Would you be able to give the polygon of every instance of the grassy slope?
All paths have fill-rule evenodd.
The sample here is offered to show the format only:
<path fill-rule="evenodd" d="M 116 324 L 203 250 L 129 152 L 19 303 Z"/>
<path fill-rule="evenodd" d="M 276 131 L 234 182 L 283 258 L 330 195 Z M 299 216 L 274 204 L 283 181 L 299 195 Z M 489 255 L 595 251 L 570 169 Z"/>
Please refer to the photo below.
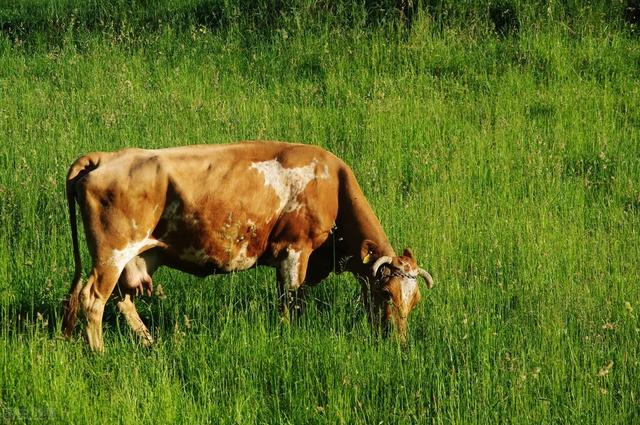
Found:
<path fill-rule="evenodd" d="M 621 423 L 638 421 L 638 360 L 640 175 L 638 41 L 617 29 L 542 24 L 521 29 L 517 37 L 497 38 L 477 28 L 441 27 L 421 16 L 403 36 L 384 28 L 344 30 L 320 25 L 313 31 L 296 29 L 295 20 L 263 41 L 236 28 L 223 33 L 198 25 L 178 31 L 169 26 L 138 33 L 131 27 L 102 33 L 72 29 L 52 42 L 0 40 L 0 418 L 8 422 L 42 418 L 78 423 L 121 418 L 130 423 L 165 421 L 343 423 L 499 423 Z M 60 303 L 70 283 L 72 260 L 63 185 L 67 165 L 83 152 L 132 146 L 155 147 L 264 137 L 323 145 L 350 162 L 397 250 L 410 245 L 438 283 L 411 317 L 413 347 L 404 353 L 388 341 L 376 341 L 366 328 L 355 282 L 349 276 L 334 277 L 313 291 L 308 313 L 293 329 L 282 327 L 276 314 L 274 272 L 267 269 L 202 280 L 164 269 L 154 276 L 168 295 L 137 303 L 161 342 L 150 352 L 138 347 L 113 309 L 107 311 L 106 355 L 90 356 L 80 340 L 68 344 L 59 339 Z"/>

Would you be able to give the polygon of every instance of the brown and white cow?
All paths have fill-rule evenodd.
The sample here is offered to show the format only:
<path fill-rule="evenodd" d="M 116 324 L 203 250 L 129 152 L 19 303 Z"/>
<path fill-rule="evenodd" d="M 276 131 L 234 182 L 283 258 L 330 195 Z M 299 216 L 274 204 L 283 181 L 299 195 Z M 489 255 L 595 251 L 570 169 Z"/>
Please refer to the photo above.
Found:
<path fill-rule="evenodd" d="M 154 150 L 128 149 L 112 153 L 92 153 L 75 160 L 67 175 L 67 191 L 75 264 L 75 276 L 65 307 L 63 325 L 65 336 L 73 332 L 79 303 L 87 318 L 87 336 L 91 349 L 103 351 L 102 318 L 105 304 L 118 284 L 117 305 L 136 334 L 148 345 L 153 339 L 136 311 L 133 301 L 135 295 L 153 290 L 151 276 L 162 265 L 200 276 L 242 270 L 263 264 L 276 267 L 279 293 L 283 311 L 287 316 L 291 300 L 289 294 L 305 285 L 315 285 L 332 272 L 350 271 L 360 279 L 371 322 L 394 323 L 402 340 L 406 337 L 408 314 L 420 299 L 417 277 L 422 276 L 430 289 L 433 283 L 431 276 L 418 266 L 410 250 L 397 257 L 349 167 L 333 154 L 314 146 L 273 142 L 245 142 L 231 145 L 203 145 Z M 80 208 L 93 265 L 88 280 L 83 287 L 76 221 L 76 199 Z"/>

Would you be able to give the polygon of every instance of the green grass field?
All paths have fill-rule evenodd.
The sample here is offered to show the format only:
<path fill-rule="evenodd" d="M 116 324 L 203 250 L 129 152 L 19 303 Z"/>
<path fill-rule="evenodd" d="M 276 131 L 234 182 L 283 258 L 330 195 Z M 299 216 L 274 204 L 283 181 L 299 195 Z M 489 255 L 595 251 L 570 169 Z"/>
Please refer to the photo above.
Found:
<path fill-rule="evenodd" d="M 365 424 L 640 423 L 640 41 L 634 23 L 624 23 L 624 2 L 514 2 L 518 24 L 501 28 L 489 16 L 494 2 L 425 2 L 407 20 L 372 3 L 297 1 L 286 7 L 277 1 L 241 2 L 182 0 L 104 4 L 71 0 L 14 2 L 0 1 L 0 423 L 324 423 Z M 111 303 L 105 312 L 105 355 L 90 354 L 78 331 L 74 341 L 61 339 L 61 305 L 71 282 L 73 263 L 64 187 L 66 168 L 85 152 L 133 146 L 151 148 L 202 143 L 221 143 L 245 139 L 275 139 L 321 145 L 349 162 L 397 251 L 409 245 L 437 284 L 431 292 L 422 286 L 423 300 L 410 318 L 410 348 L 404 351 L 391 340 L 380 340 L 368 329 L 355 278 L 335 275 L 308 293 L 308 310 L 298 324 L 283 326 L 278 315 L 274 270 L 266 268 L 202 279 L 164 268 L 153 277 L 166 296 L 139 299 L 137 307 L 159 342 L 151 349 L 141 348 Z M 81 240 L 85 270 L 90 259 Z"/>

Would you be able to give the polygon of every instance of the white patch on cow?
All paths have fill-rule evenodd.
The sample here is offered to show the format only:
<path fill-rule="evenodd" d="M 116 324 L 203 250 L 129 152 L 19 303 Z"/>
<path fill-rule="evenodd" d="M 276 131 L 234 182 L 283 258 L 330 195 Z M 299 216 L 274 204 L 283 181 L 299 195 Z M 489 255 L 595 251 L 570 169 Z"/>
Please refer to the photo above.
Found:
<path fill-rule="evenodd" d="M 132 220 L 132 228 L 135 230 L 139 229 L 138 228 L 138 226 L 135 220 Z"/>
<path fill-rule="evenodd" d="M 326 164 L 323 166 L 323 170 L 321 176 L 320 174 L 320 178 L 326 179 L 329 178 L 329 169 L 327 165 Z"/>
<path fill-rule="evenodd" d="M 416 276 L 411 278 L 402 278 L 400 285 L 401 290 L 402 302 L 404 306 L 408 306 L 408 305 L 411 300 L 411 298 L 416 290 L 417 284 Z"/>
<path fill-rule="evenodd" d="M 179 258 L 185 261 L 193 263 L 202 265 L 207 263 L 210 259 L 209 255 L 202 249 L 197 249 L 193 247 L 187 248 L 179 254 Z"/>
<path fill-rule="evenodd" d="M 156 246 L 157 242 L 155 239 L 149 237 L 151 232 L 148 232 L 145 238 L 137 242 L 131 243 L 122 249 L 114 249 L 110 258 L 109 263 L 117 268 L 121 272 L 127 264 L 130 261 L 139 254 L 141 249 L 150 245 Z"/>
<path fill-rule="evenodd" d="M 262 174 L 266 185 L 272 188 L 280 201 L 278 212 L 291 212 L 296 210 L 302 206 L 296 198 L 304 191 L 309 182 L 316 178 L 316 169 L 319 162 L 315 159 L 307 166 L 292 168 L 284 168 L 277 159 L 272 159 L 267 161 L 252 163 L 250 168 L 255 169 Z M 322 173 L 319 177 L 324 179 L 329 177 L 327 168 L 325 165 L 326 173 Z"/>
<path fill-rule="evenodd" d="M 229 260 L 229 262 L 222 268 L 226 271 L 244 270 L 249 268 L 254 265 L 257 259 L 255 256 L 248 256 L 247 254 L 248 242 L 245 242 L 241 247 L 235 257 Z"/>
<path fill-rule="evenodd" d="M 288 280 L 288 285 L 288 289 L 292 290 L 298 288 L 302 282 L 299 281 L 299 268 L 301 251 L 297 251 L 290 248 L 287 251 L 287 257 L 283 260 L 281 265 L 283 273 L 283 277 Z"/>

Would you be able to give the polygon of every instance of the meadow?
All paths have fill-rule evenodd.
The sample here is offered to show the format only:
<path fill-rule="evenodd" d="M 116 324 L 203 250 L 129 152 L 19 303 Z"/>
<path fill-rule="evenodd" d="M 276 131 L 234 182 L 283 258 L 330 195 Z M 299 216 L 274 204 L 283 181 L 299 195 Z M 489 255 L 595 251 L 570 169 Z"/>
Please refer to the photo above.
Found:
<path fill-rule="evenodd" d="M 165 0 L 109 3 L 69 0 L 0 2 L 0 423 L 336 423 L 353 424 L 640 423 L 640 45 L 631 2 L 427 1 L 396 9 L 395 2 L 249 1 Z M 62 302 L 72 281 L 73 261 L 64 186 L 67 167 L 82 153 L 133 146 L 150 148 L 251 139 L 296 141 L 323 146 L 350 163 L 397 252 L 409 246 L 436 281 L 433 291 L 422 286 L 423 301 L 410 317 L 410 344 L 407 350 L 370 332 L 353 276 L 333 276 L 307 293 L 307 311 L 297 324 L 283 325 L 278 314 L 274 269 L 264 268 L 201 279 L 163 268 L 153 276 L 163 291 L 136 303 L 158 342 L 149 350 L 139 345 L 112 303 L 105 312 L 105 354 L 89 353 L 79 328 L 69 342 L 60 333 Z M 81 237 L 84 269 L 91 263 Z"/>

